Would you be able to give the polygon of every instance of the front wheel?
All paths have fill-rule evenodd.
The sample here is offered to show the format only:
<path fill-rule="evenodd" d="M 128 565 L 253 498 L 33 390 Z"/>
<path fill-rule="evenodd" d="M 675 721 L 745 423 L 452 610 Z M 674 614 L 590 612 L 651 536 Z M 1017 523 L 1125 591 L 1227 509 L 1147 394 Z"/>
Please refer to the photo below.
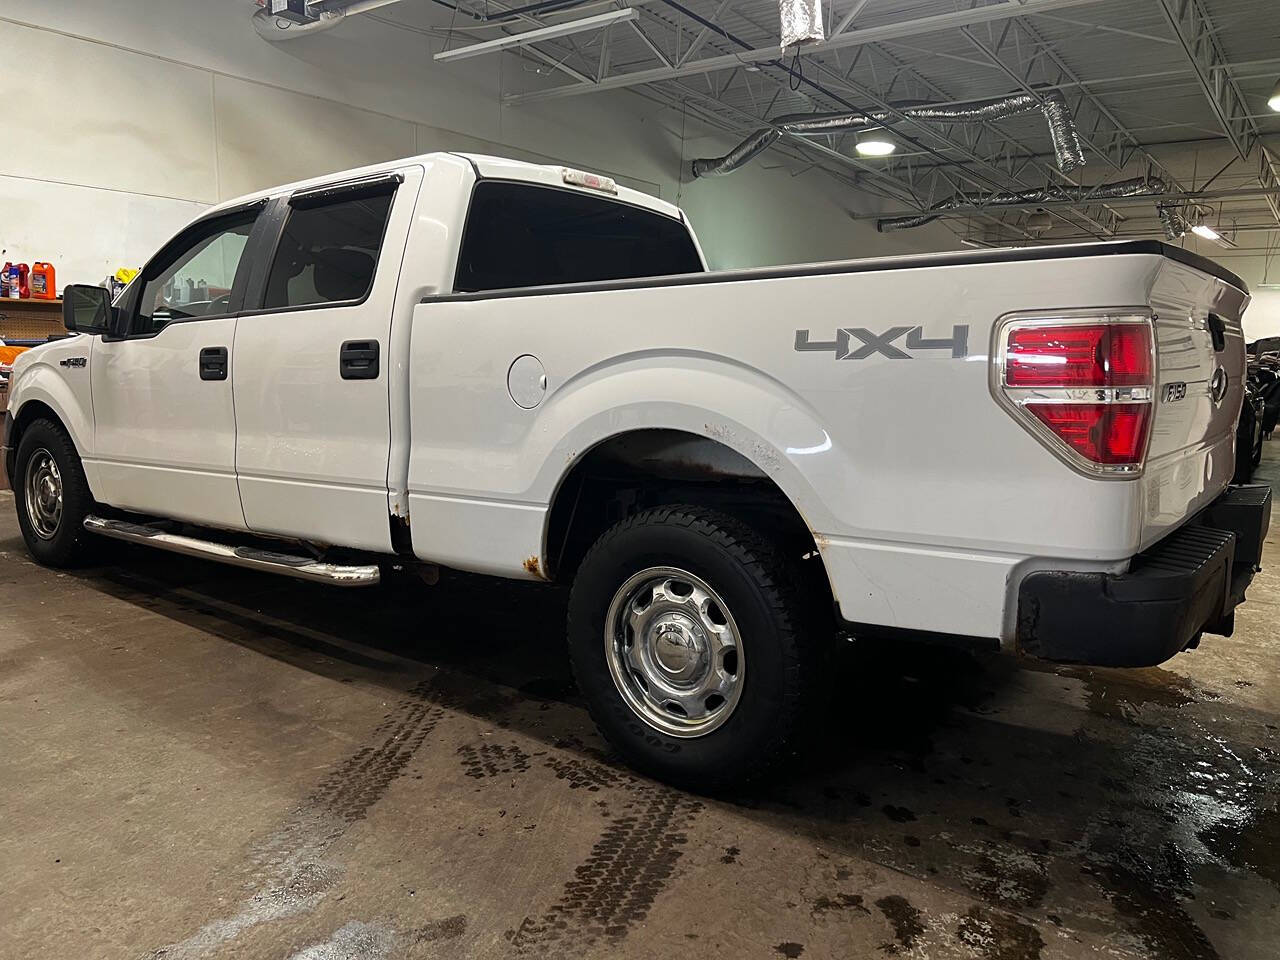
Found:
<path fill-rule="evenodd" d="M 580 690 L 602 732 L 632 765 L 650 774 L 694 789 L 712 790 L 759 775 L 785 754 L 788 742 L 820 699 L 822 659 L 830 648 L 827 612 L 816 610 L 790 562 L 775 545 L 735 517 L 698 507 L 671 506 L 649 509 L 628 518 L 604 533 L 582 561 L 572 588 L 569 609 L 569 653 Z"/>
<path fill-rule="evenodd" d="M 91 551 L 90 535 L 83 528 L 84 519 L 92 511 L 93 501 L 79 457 L 72 442 L 60 425 L 42 418 L 30 424 L 22 434 L 18 447 L 12 481 L 19 526 L 29 551 L 36 561 L 47 566 L 61 568 L 75 566 L 89 559 Z"/>

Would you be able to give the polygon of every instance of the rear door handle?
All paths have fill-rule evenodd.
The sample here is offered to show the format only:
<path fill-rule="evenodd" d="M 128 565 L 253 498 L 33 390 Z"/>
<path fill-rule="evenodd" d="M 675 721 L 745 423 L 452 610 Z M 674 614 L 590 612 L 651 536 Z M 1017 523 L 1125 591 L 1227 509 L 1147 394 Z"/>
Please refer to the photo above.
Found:
<path fill-rule="evenodd" d="M 228 376 L 228 347 L 207 347 L 201 349 L 199 355 L 199 371 L 201 379 L 207 381 L 226 380 Z"/>
<path fill-rule="evenodd" d="M 376 379 L 379 375 L 379 342 L 375 340 L 344 341 L 340 349 L 340 377 L 345 380 L 353 380 Z"/>

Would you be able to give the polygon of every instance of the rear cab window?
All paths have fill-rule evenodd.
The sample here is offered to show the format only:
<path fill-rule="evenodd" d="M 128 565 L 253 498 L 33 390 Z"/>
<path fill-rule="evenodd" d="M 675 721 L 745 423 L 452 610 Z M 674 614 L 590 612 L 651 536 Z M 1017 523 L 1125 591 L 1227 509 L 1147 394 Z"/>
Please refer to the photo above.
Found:
<path fill-rule="evenodd" d="M 703 264 L 687 227 L 681 220 L 645 208 L 568 189 L 512 181 L 482 180 L 474 188 L 455 280 L 455 292 L 464 293 L 548 285 L 585 283 L 705 272 Z"/>

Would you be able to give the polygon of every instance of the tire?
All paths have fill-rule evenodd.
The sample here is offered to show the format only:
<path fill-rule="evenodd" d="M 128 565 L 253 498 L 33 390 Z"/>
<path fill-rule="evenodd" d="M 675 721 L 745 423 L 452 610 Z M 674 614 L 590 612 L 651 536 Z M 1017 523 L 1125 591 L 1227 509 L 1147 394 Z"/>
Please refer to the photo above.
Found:
<path fill-rule="evenodd" d="M 570 658 L 577 683 L 601 732 L 631 765 L 652 776 L 693 790 L 710 792 L 760 776 L 786 756 L 789 743 L 822 701 L 824 663 L 832 648 L 831 617 L 803 586 L 794 567 L 774 544 L 735 517 L 701 507 L 665 506 L 639 512 L 606 531 L 582 559 L 570 593 L 568 634 Z M 673 688 L 661 686 L 672 677 L 673 666 L 689 671 L 695 694 L 683 698 L 692 708 L 682 716 L 674 706 L 658 707 L 652 702 Z M 698 685 L 700 675 L 719 685 L 707 696 Z M 662 583 L 651 592 L 645 584 Z"/>
<path fill-rule="evenodd" d="M 28 549 L 35 560 L 43 565 L 56 568 L 74 567 L 90 560 L 92 555 L 92 536 L 83 529 L 84 518 L 93 511 L 94 503 L 79 457 L 66 431 L 54 421 L 39 419 L 30 424 L 22 434 L 15 459 L 15 473 L 12 480 L 19 525 Z M 60 509 L 50 510 L 50 496 L 55 490 L 61 494 Z M 46 496 L 36 498 L 33 507 L 31 496 L 32 484 Z"/>

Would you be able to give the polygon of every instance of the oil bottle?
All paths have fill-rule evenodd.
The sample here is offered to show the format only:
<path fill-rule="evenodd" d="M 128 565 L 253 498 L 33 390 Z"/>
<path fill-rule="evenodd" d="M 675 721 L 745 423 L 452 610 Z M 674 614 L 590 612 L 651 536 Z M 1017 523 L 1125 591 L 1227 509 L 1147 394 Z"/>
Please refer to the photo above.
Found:
<path fill-rule="evenodd" d="M 32 265 L 30 286 L 31 290 L 31 295 L 34 299 L 51 300 L 56 299 L 56 275 L 54 266 L 47 262 L 37 262 Z"/>

